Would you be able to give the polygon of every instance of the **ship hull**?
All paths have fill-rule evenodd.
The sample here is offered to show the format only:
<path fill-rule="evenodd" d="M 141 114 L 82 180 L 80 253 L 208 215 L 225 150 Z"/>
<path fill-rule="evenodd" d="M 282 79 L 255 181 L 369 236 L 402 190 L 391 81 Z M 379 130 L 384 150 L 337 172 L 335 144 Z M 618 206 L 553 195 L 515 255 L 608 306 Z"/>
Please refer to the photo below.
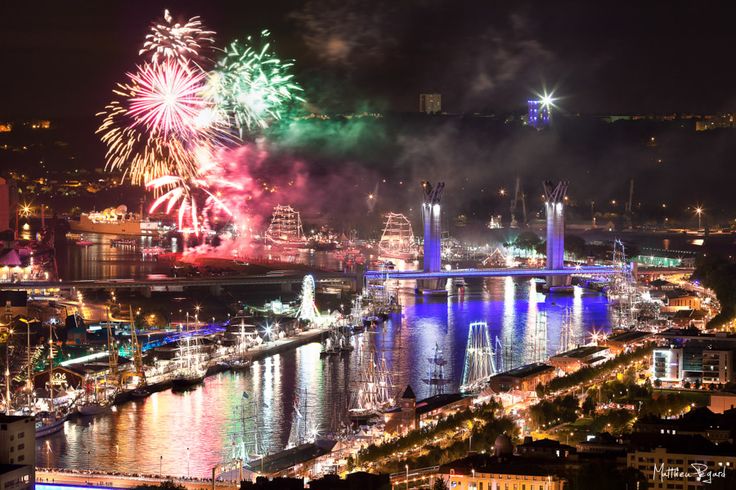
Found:
<path fill-rule="evenodd" d="M 205 374 L 197 376 L 176 377 L 172 379 L 172 389 L 177 390 L 185 390 L 193 387 L 200 384 L 204 381 Z"/>
<path fill-rule="evenodd" d="M 36 438 L 42 438 L 59 432 L 63 430 L 67 418 L 66 416 L 52 422 L 36 426 L 36 430 L 35 435 Z"/>
<path fill-rule="evenodd" d="M 85 404 L 80 406 L 78 410 L 81 416 L 91 416 L 101 414 L 106 412 L 110 409 L 110 405 L 103 405 L 96 403 Z"/>
<path fill-rule="evenodd" d="M 69 223 L 70 229 L 75 232 L 80 232 L 129 236 L 153 236 L 158 234 L 156 228 L 149 228 L 141 227 L 141 221 L 126 221 L 118 223 L 96 223 L 83 218 L 78 221 L 70 220 Z M 147 221 L 145 224 L 148 225 Z"/>

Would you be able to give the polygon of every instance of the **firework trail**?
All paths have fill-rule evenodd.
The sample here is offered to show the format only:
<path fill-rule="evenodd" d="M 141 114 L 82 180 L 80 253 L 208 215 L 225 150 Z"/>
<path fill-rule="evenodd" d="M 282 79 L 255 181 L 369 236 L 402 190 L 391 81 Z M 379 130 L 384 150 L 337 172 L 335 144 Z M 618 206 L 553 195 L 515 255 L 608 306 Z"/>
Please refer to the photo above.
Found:
<path fill-rule="evenodd" d="M 205 96 L 232 125 L 239 130 L 241 138 L 245 130 L 263 129 L 269 126 L 271 121 L 281 119 L 293 102 L 305 100 L 298 95 L 303 90 L 294 80 L 290 71 L 293 63 L 280 60 L 272 50 L 267 40 L 270 35 L 269 31 L 261 31 L 260 49 L 254 46 L 252 38 L 248 37 L 246 43 L 233 42 L 224 51 L 224 55 L 209 75 Z"/>
<path fill-rule="evenodd" d="M 185 69 L 190 69 L 190 62 L 197 61 L 202 51 L 211 47 L 214 42 L 214 32 L 205 30 L 198 16 L 192 18 L 184 24 L 174 23 L 168 10 L 164 10 L 164 23 L 154 24 L 151 28 L 151 33 L 147 35 L 143 46 L 138 55 L 150 55 L 151 62 L 155 64 L 168 60 L 172 60 L 178 63 Z"/>

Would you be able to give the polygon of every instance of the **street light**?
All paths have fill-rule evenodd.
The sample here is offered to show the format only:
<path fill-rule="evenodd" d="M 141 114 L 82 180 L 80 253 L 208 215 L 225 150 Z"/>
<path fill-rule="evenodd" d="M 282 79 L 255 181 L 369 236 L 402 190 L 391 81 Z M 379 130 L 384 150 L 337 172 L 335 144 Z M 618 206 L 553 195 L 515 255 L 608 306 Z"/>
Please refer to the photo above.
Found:
<path fill-rule="evenodd" d="M 408 464 L 405 464 L 406 476 L 406 489 L 408 490 L 409 484 L 409 468 Z"/>
<path fill-rule="evenodd" d="M 698 218 L 698 230 L 702 229 L 701 228 L 701 220 L 703 212 L 703 208 L 701 206 L 697 206 L 694 211 Z"/>
<path fill-rule="evenodd" d="M 159 476 L 161 479 L 162 475 L 162 465 L 163 457 L 161 454 L 160 459 L 160 465 Z"/>
<path fill-rule="evenodd" d="M 190 451 L 189 447 L 186 448 L 187 452 L 187 478 L 191 477 L 190 476 Z"/>

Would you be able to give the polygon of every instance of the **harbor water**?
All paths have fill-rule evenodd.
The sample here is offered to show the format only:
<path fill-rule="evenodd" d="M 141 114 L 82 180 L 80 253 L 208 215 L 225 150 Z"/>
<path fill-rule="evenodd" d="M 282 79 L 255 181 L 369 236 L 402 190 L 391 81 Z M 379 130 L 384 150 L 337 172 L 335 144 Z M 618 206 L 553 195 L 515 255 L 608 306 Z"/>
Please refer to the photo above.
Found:
<path fill-rule="evenodd" d="M 181 394 L 163 390 L 145 399 L 116 406 L 112 413 L 68 421 L 62 433 L 37 441 L 37 462 L 38 466 L 170 475 L 207 477 L 215 465 L 246 453 L 274 452 L 284 448 L 293 434 L 298 412 L 309 431 L 322 435 L 339 430 L 344 422 L 353 383 L 372 359 L 383 359 L 392 374 L 394 390 L 398 395 L 409 383 L 419 398 L 428 396 L 431 388 L 423 382 L 433 365 L 430 361 L 437 347 L 448 362 L 443 375 L 450 380 L 445 391 L 457 390 L 461 382 L 469 323 L 487 321 L 493 341 L 498 338 L 508 364 L 518 366 L 536 359 L 541 354 L 533 345 L 546 345 L 547 355 L 557 352 L 563 319 L 568 316 L 572 340 L 586 342 L 591 331 L 609 331 L 611 322 L 606 298 L 599 294 L 585 294 L 576 289 L 575 294 L 544 296 L 529 279 L 491 278 L 469 282 L 464 292 L 446 297 L 420 298 L 407 289 L 400 296 L 404 308 L 383 325 L 353 337 L 355 351 L 342 357 L 320 358 L 321 344 L 313 343 L 255 362 L 246 372 L 227 372 L 208 377 L 202 385 Z M 542 343 L 533 337 L 540 334 L 540 321 L 545 332 Z"/>

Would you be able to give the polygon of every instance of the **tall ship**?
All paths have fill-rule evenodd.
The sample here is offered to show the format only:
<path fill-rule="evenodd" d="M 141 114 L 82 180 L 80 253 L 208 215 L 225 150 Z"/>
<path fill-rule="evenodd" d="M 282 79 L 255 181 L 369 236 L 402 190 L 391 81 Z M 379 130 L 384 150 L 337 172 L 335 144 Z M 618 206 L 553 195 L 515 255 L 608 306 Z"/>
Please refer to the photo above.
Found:
<path fill-rule="evenodd" d="M 306 245 L 307 240 L 304 234 L 300 214 L 290 206 L 286 205 L 278 205 L 274 208 L 271 222 L 265 234 L 265 236 L 268 242 L 276 245 L 287 246 L 302 247 Z"/>
<path fill-rule="evenodd" d="M 427 358 L 429 365 L 427 377 L 422 381 L 430 387 L 430 397 L 438 395 L 444 394 L 446 385 L 451 381 L 444 376 L 444 368 L 448 362 L 444 357 L 441 349 L 437 343 L 434 349 L 434 353 L 433 357 Z"/>
<path fill-rule="evenodd" d="M 161 229 L 161 223 L 144 218 L 139 214 L 128 212 L 128 208 L 124 204 L 113 208 L 108 208 L 100 212 L 81 213 L 79 220 L 69 220 L 70 229 L 75 232 L 80 232 L 121 235 L 138 236 L 153 236 L 158 235 Z"/>
<path fill-rule="evenodd" d="M 407 260 L 416 258 L 418 253 L 411 223 L 405 215 L 391 212 L 385 215 L 384 227 L 381 238 L 378 245 L 381 257 Z"/>
<path fill-rule="evenodd" d="M 173 387 L 177 389 L 185 389 L 201 383 L 205 378 L 207 371 L 207 364 L 205 360 L 205 356 L 199 338 L 188 335 L 179 340 L 179 349 L 176 357 L 174 360 L 177 366 L 171 379 Z"/>
<path fill-rule="evenodd" d="M 388 368 L 385 358 L 378 359 L 376 355 L 371 354 L 367 368 L 360 371 L 349 409 L 350 420 L 361 423 L 378 416 L 382 410 L 391 409 L 395 404 L 395 388 L 393 384 L 392 374 Z"/>
<path fill-rule="evenodd" d="M 498 373 L 496 365 L 496 353 L 493 348 L 488 326 L 486 322 L 472 322 L 469 327 L 465 355 L 462 383 L 460 387 L 461 392 L 468 393 L 476 393 L 483 390 L 492 376 Z"/>

